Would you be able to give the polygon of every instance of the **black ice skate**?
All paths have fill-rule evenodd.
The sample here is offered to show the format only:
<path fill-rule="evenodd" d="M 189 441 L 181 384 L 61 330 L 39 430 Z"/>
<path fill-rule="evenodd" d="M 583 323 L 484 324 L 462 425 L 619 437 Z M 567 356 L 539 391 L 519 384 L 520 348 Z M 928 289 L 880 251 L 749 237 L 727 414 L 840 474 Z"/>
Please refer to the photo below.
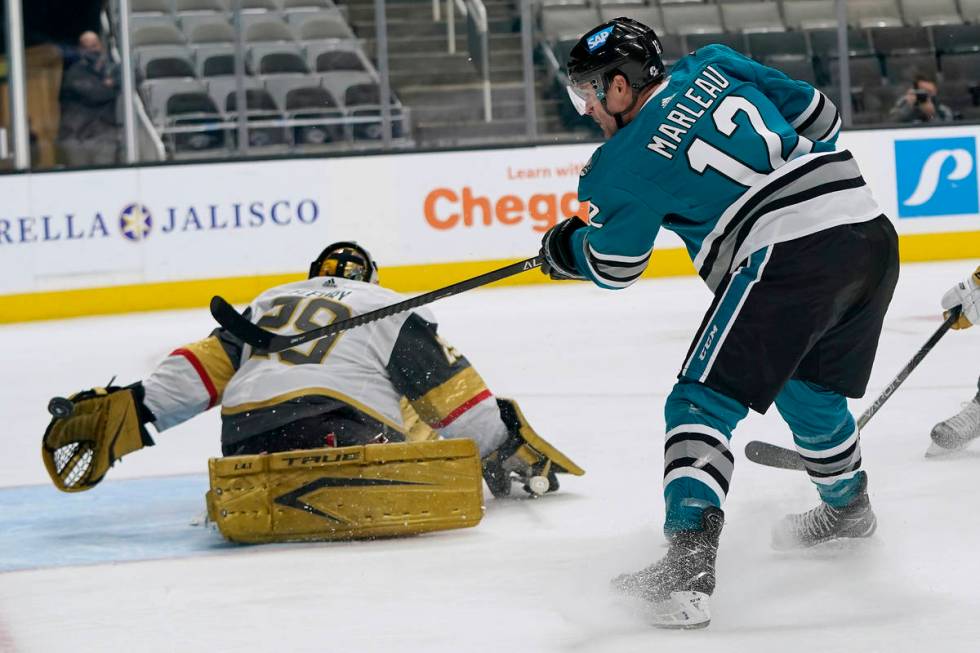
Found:
<path fill-rule="evenodd" d="M 658 562 L 638 572 L 621 575 L 612 581 L 614 588 L 629 596 L 643 599 L 651 603 L 654 609 L 653 624 L 660 628 L 683 629 L 705 628 L 710 622 L 709 598 L 715 587 L 715 565 L 720 534 L 724 520 L 724 512 L 717 508 L 709 507 L 702 512 L 701 529 L 677 532 L 671 539 L 667 554 Z"/>
<path fill-rule="evenodd" d="M 957 414 L 935 425 L 931 433 L 932 442 L 925 455 L 929 457 L 942 455 L 963 449 L 969 442 L 980 437 L 980 390 L 977 395 Z"/>
<path fill-rule="evenodd" d="M 867 492 L 867 478 L 862 474 L 862 480 L 858 495 L 850 504 L 841 508 L 835 508 L 823 502 L 815 508 L 803 513 L 787 515 L 773 526 L 772 533 L 772 548 L 779 550 L 786 550 L 809 547 L 838 538 L 868 538 L 876 531 L 877 522 Z"/>

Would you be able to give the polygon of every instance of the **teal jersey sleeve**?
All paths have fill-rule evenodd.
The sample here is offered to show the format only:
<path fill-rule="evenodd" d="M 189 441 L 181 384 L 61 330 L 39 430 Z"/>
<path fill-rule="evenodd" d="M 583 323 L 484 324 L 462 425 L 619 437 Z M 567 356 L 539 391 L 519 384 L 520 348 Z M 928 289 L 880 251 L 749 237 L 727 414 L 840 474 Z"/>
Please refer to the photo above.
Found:
<path fill-rule="evenodd" d="M 609 289 L 622 289 L 636 281 L 647 267 L 662 219 L 639 197 L 624 189 L 613 186 L 594 189 L 589 200 L 591 204 L 589 226 L 572 233 L 572 246 L 576 267 L 582 274 L 601 287 Z"/>
<path fill-rule="evenodd" d="M 714 64 L 737 79 L 753 85 L 771 101 L 786 120 L 799 134 L 815 141 L 834 143 L 839 133 L 842 121 L 836 106 L 827 96 L 806 82 L 793 79 L 777 69 L 763 65 L 725 46 L 715 44 L 698 49 L 698 58 L 710 58 Z"/>

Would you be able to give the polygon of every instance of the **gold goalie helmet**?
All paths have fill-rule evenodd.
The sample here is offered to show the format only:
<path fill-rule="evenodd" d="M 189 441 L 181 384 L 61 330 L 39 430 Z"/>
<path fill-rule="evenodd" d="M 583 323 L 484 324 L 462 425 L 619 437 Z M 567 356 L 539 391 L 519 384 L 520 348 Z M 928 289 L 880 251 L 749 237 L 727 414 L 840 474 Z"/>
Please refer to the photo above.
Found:
<path fill-rule="evenodd" d="M 378 268 L 368 251 L 353 241 L 340 241 L 327 246 L 319 256 L 311 263 L 308 278 L 323 276 L 342 277 L 348 279 L 378 284 Z"/>

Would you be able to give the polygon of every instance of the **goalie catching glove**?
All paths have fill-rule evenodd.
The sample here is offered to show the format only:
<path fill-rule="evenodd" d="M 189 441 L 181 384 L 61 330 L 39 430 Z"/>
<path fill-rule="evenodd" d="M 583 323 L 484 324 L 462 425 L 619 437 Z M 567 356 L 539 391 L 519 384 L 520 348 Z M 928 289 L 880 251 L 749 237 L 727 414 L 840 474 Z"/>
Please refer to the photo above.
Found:
<path fill-rule="evenodd" d="M 537 496 L 559 489 L 558 473 L 568 473 L 579 476 L 584 475 L 584 470 L 546 441 L 532 429 L 515 401 L 498 397 L 497 402 L 501 417 L 508 430 L 508 437 L 498 449 L 482 459 L 483 476 L 494 497 L 504 497 L 510 494 L 512 481 L 523 482 L 524 489 L 530 494 Z"/>
<path fill-rule="evenodd" d="M 76 492 L 90 489 L 100 482 L 114 462 L 132 452 L 154 443 L 143 424 L 154 419 L 142 403 L 143 387 L 138 383 L 127 387 L 110 386 L 83 391 L 69 397 L 74 407 L 67 417 L 55 417 L 48 426 L 42 439 L 42 457 L 46 468 L 55 486 L 64 492 Z"/>
<path fill-rule="evenodd" d="M 952 326 L 953 329 L 964 329 L 980 323 L 980 266 L 976 271 L 964 281 L 959 283 L 945 293 L 942 299 L 942 306 L 946 311 L 945 316 L 949 315 L 948 311 L 958 306 L 962 306 L 960 316 Z"/>

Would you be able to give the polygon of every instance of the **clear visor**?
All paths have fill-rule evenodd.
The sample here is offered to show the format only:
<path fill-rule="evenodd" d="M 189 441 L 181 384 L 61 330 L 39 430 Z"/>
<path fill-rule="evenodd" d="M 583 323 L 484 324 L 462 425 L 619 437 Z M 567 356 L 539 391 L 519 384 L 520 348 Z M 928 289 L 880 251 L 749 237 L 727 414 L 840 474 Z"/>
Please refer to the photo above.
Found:
<path fill-rule="evenodd" d="M 566 90 L 573 105 L 579 115 L 586 115 L 589 103 L 599 102 L 596 96 L 595 88 L 591 82 L 582 82 L 577 84 L 567 84 Z"/>

